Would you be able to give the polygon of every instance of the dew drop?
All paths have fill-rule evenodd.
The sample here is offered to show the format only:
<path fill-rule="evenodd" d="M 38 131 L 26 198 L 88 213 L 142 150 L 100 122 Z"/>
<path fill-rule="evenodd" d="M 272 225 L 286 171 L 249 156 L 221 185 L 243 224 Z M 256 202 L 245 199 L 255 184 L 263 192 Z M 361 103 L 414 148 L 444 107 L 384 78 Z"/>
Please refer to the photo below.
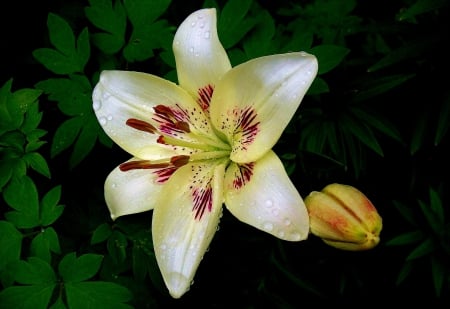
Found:
<path fill-rule="evenodd" d="M 112 183 L 114 184 L 111 184 L 111 186 L 113 189 L 117 188 L 117 184 L 116 183 Z"/>
<path fill-rule="evenodd" d="M 273 205 L 273 201 L 269 199 L 265 201 L 265 206 L 269 208 L 271 208 Z"/>
<path fill-rule="evenodd" d="M 165 244 L 161 244 L 160 249 L 164 251 L 165 250 L 167 249 L 167 245 Z"/>
<path fill-rule="evenodd" d="M 204 22 L 200 22 L 199 26 L 200 28 L 204 28 L 205 24 Z"/>
<path fill-rule="evenodd" d="M 113 117 L 112 115 L 108 115 L 107 118 L 108 121 L 110 121 L 114 118 Z"/>
<path fill-rule="evenodd" d="M 93 100 L 93 108 L 96 112 L 97 111 L 101 108 L 101 104 L 99 100 L 95 100 L 94 102 Z"/>
<path fill-rule="evenodd" d="M 269 222 L 265 222 L 263 225 L 263 228 L 264 230 L 269 232 L 273 230 L 273 224 Z"/>
<path fill-rule="evenodd" d="M 195 21 L 191 23 L 191 27 L 195 27 L 196 23 Z"/>
<path fill-rule="evenodd" d="M 102 126 L 105 126 L 107 123 L 107 118 L 103 117 L 101 117 L 100 116 L 99 121 Z"/>
<path fill-rule="evenodd" d="M 194 51 L 194 47 L 190 47 L 189 50 L 189 52 L 193 53 Z"/>
<path fill-rule="evenodd" d="M 313 74 L 312 73 L 309 69 L 306 74 L 309 75 Z"/>
<path fill-rule="evenodd" d="M 179 44 L 180 46 L 180 42 L 177 40 L 173 43 L 178 46 Z"/>
<path fill-rule="evenodd" d="M 301 84 L 304 85 L 306 84 L 306 81 L 302 81 Z"/>
<path fill-rule="evenodd" d="M 210 37 L 210 31 L 206 31 L 204 34 L 204 38 L 207 39 L 211 38 Z"/>
<path fill-rule="evenodd" d="M 289 219 L 285 219 L 284 222 L 285 225 L 287 226 L 291 225 L 291 221 Z"/>

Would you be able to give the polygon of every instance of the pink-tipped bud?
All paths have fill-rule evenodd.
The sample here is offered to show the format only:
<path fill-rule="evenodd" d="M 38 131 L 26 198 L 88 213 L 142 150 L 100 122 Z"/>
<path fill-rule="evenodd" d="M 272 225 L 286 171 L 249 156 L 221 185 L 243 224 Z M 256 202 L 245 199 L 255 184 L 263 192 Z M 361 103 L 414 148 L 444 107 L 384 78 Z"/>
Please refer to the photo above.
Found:
<path fill-rule="evenodd" d="M 313 191 L 306 197 L 305 202 L 310 218 L 310 229 L 311 233 L 319 237 L 328 245 L 344 250 L 358 251 L 371 249 L 377 245 L 380 240 L 379 236 L 382 228 L 382 219 L 374 206 L 368 198 L 360 191 L 352 186 L 334 183 L 325 187 L 321 192 Z"/>

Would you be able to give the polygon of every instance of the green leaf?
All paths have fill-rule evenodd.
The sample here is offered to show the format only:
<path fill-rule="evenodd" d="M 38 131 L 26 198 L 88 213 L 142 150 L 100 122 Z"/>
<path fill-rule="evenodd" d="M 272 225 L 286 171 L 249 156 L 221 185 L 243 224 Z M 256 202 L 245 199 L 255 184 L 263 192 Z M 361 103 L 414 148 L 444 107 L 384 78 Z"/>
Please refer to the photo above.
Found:
<path fill-rule="evenodd" d="M 53 137 L 51 148 L 51 156 L 52 158 L 59 154 L 63 151 L 70 147 L 74 142 L 81 129 L 83 121 L 83 117 L 74 117 L 63 122 L 57 129 Z"/>
<path fill-rule="evenodd" d="M 94 231 L 92 235 L 90 243 L 93 244 L 95 244 L 100 243 L 107 240 L 111 235 L 112 234 L 112 230 L 111 226 L 107 223 L 102 223 L 104 224 L 99 225 Z"/>
<path fill-rule="evenodd" d="M 13 270 L 14 276 L 15 281 L 20 284 L 31 285 L 47 284 L 51 284 L 56 282 L 56 277 L 54 272 L 51 266 L 45 261 L 39 258 L 35 257 L 30 257 L 27 262 L 22 260 L 10 266 Z"/>
<path fill-rule="evenodd" d="M 407 261 L 403 266 L 400 271 L 396 281 L 396 285 L 398 285 L 404 281 L 411 272 L 413 268 L 413 263 Z"/>
<path fill-rule="evenodd" d="M 408 261 L 422 257 L 427 255 L 434 251 L 435 247 L 434 240 L 430 237 L 426 239 L 410 252 L 406 259 Z"/>
<path fill-rule="evenodd" d="M 38 193 L 34 182 L 27 175 L 22 177 L 14 177 L 4 191 L 4 198 L 7 204 L 16 211 L 8 212 L 4 215 L 8 220 L 20 228 L 31 228 L 39 225 L 39 208 Z"/>
<path fill-rule="evenodd" d="M 30 142 L 30 138 L 29 134 L 33 132 L 37 128 L 40 123 L 42 119 L 43 113 L 39 111 L 39 104 L 37 103 L 29 106 L 27 111 L 24 116 L 24 120 L 20 128 L 23 133 L 27 135 L 27 138 Z M 33 140 L 32 137 L 31 140 Z"/>
<path fill-rule="evenodd" d="M 0 292 L 0 303 L 2 308 L 27 309 L 47 309 L 51 297 L 56 284 L 38 284 L 40 285 L 24 286 L 15 286 L 9 287 Z"/>
<path fill-rule="evenodd" d="M 130 38 L 128 43 L 123 50 L 123 54 L 126 59 L 131 62 L 139 61 L 143 61 L 150 58 L 154 55 L 154 49 L 162 48 L 161 37 L 172 37 L 172 33 L 168 26 L 167 22 L 165 20 L 161 20 L 154 23 L 141 25 L 134 27 Z"/>
<path fill-rule="evenodd" d="M 376 138 L 372 130 L 363 122 L 355 119 L 349 115 L 345 114 L 342 114 L 341 119 L 341 127 L 345 132 L 349 133 L 357 138 L 361 142 L 378 154 L 378 155 L 383 156 L 383 151 Z"/>
<path fill-rule="evenodd" d="M 97 119 L 93 113 L 89 113 L 91 114 L 80 117 L 82 125 L 80 133 L 77 139 L 72 153 L 69 160 L 70 166 L 72 168 L 80 163 L 91 151 L 94 148 L 100 128 L 100 126 Z"/>
<path fill-rule="evenodd" d="M 319 64 L 318 75 L 326 73 L 330 71 L 339 65 L 345 57 L 350 51 L 349 49 L 344 47 L 335 45 L 327 44 L 322 44 L 311 48 L 308 52 L 316 56 Z"/>
<path fill-rule="evenodd" d="M 77 46 L 76 50 L 78 63 L 79 65 L 82 69 L 83 71 L 90 57 L 89 32 L 87 28 L 84 28 L 81 32 L 77 39 Z"/>
<path fill-rule="evenodd" d="M 386 118 L 381 115 L 375 114 L 373 112 L 369 113 L 368 111 L 364 110 L 361 107 L 353 106 L 348 109 L 351 113 L 362 121 L 381 132 L 397 141 L 402 142 L 402 138 L 399 132 L 393 124 L 389 122 Z"/>
<path fill-rule="evenodd" d="M 115 1 L 113 6 L 111 0 L 89 0 L 90 6 L 85 8 L 85 14 L 89 21 L 98 28 L 107 32 L 104 33 L 94 33 L 92 37 L 94 44 L 103 52 L 107 54 L 113 54 L 119 51 L 125 43 L 125 36 L 127 21 L 126 13 L 121 1 Z"/>
<path fill-rule="evenodd" d="M 362 85 L 358 86 L 361 90 L 359 90 L 353 98 L 353 102 L 359 102 L 371 99 L 388 91 L 404 83 L 415 76 L 415 74 L 397 74 L 395 75 L 384 75 L 379 78 L 374 78 L 370 79 L 370 82 L 362 83 Z"/>
<path fill-rule="evenodd" d="M 36 89 L 24 88 L 25 89 L 20 89 L 14 92 L 11 98 L 11 104 L 17 105 L 19 109 L 22 114 L 24 114 L 27 112 L 31 105 L 36 104 L 38 99 L 42 92 L 42 91 Z"/>
<path fill-rule="evenodd" d="M 429 122 L 429 118 L 427 112 L 423 113 L 421 113 L 416 119 L 413 130 L 410 145 L 410 154 L 413 155 L 415 154 L 423 147 L 426 142 L 427 130 Z"/>
<path fill-rule="evenodd" d="M 51 252 L 58 253 L 62 252 L 61 251 L 57 233 L 51 226 L 47 228 L 42 230 L 42 232 L 37 235 L 32 241 L 30 247 L 30 252 L 31 256 L 37 257 L 47 262 L 47 263 L 51 263 Z"/>
<path fill-rule="evenodd" d="M 70 26 L 64 19 L 57 15 L 53 13 L 49 13 L 47 20 L 47 25 L 49 32 L 49 38 L 52 45 L 64 55 L 68 56 L 75 53 L 75 37 L 73 32 Z"/>
<path fill-rule="evenodd" d="M 172 0 L 124 0 L 123 2 L 129 19 L 134 27 L 138 27 L 142 26 L 146 24 L 151 24 L 165 12 L 170 4 Z"/>
<path fill-rule="evenodd" d="M 307 92 L 307 94 L 311 95 L 315 95 L 330 92 L 329 87 L 326 81 L 320 77 L 316 77 L 310 87 Z"/>
<path fill-rule="evenodd" d="M 70 74 L 81 71 L 76 60 L 74 56 L 70 57 L 64 55 L 57 51 L 53 49 L 47 48 L 40 48 L 33 51 L 33 55 L 35 59 L 45 66 L 48 70 L 56 74 Z"/>
<path fill-rule="evenodd" d="M 49 308 L 50 309 L 67 309 L 67 308 L 63 301 L 61 295 Z"/>
<path fill-rule="evenodd" d="M 440 297 L 443 288 L 447 273 L 446 265 L 440 260 L 438 258 L 432 257 L 431 260 L 431 265 L 432 275 L 435 291 L 436 297 Z"/>
<path fill-rule="evenodd" d="M 43 48 L 37 49 L 33 51 L 33 56 L 49 70 L 57 74 L 70 74 L 83 71 L 89 57 L 90 52 L 89 47 L 89 35 L 87 29 L 83 29 L 75 45 L 75 36 L 69 24 L 64 19 L 53 13 L 49 13 L 47 21 L 47 24 L 49 32 L 50 41 L 56 49 Z"/>
<path fill-rule="evenodd" d="M 72 75 L 67 78 L 55 78 L 42 81 L 36 84 L 37 88 L 42 89 L 45 93 L 49 95 L 49 100 L 58 102 L 58 107 L 64 115 L 73 116 L 79 116 L 90 113 L 93 113 L 92 106 L 92 87 L 89 81 L 85 76 L 76 75 Z"/>
<path fill-rule="evenodd" d="M 34 170 L 44 176 L 48 178 L 50 178 L 50 171 L 47 163 L 45 159 L 40 153 L 34 152 L 29 152 L 31 153 L 26 153 L 23 157 L 23 158 L 28 165 Z"/>
<path fill-rule="evenodd" d="M 432 188 L 429 189 L 430 203 L 430 207 L 433 212 L 437 217 L 439 223 L 440 222 L 443 226 L 445 219 L 445 212 L 443 204 L 440 196 L 438 192 Z"/>
<path fill-rule="evenodd" d="M 16 229 L 14 225 L 9 222 L 5 221 L 0 221 L 0 272 L 11 262 L 19 260 L 21 252 L 22 242 L 23 235 Z"/>
<path fill-rule="evenodd" d="M 12 79 L 9 79 L 0 89 L 0 133 L 11 130 L 18 129 L 22 123 L 23 119 L 22 107 L 18 103 L 17 105 L 13 98 L 13 94 L 11 93 Z"/>
<path fill-rule="evenodd" d="M 414 211 L 409 207 L 397 201 L 393 201 L 394 206 L 395 206 L 405 220 L 406 220 L 412 225 L 416 227 L 420 225 L 418 223 L 416 220 Z"/>
<path fill-rule="evenodd" d="M 391 246 L 406 245 L 419 242 L 420 240 L 424 239 L 425 235 L 424 234 L 421 230 L 417 230 L 415 231 L 407 232 L 397 236 L 386 242 L 386 246 Z"/>
<path fill-rule="evenodd" d="M 426 13 L 431 11 L 436 10 L 448 4 L 448 0 L 418 0 L 413 3 L 409 8 L 402 10 L 401 11 L 397 17 L 399 21 L 416 17 L 418 15 Z"/>
<path fill-rule="evenodd" d="M 124 303 L 132 299 L 132 295 L 128 289 L 120 285 L 110 282 L 94 281 L 96 282 L 73 282 L 64 284 L 68 307 L 72 309 L 98 308 L 119 309 L 132 309 L 132 306 L 126 304 Z"/>
<path fill-rule="evenodd" d="M 126 256 L 126 248 L 128 243 L 126 238 L 124 234 L 116 230 L 114 230 L 110 238 L 108 238 L 107 244 L 107 248 L 110 255 L 113 260 L 118 264 L 122 263 L 125 260 Z"/>
<path fill-rule="evenodd" d="M 218 35 L 223 46 L 226 50 L 235 45 L 251 30 L 256 23 L 257 19 L 248 15 L 252 2 L 251 0 L 231 0 L 226 2 L 218 17 Z"/>
<path fill-rule="evenodd" d="M 430 46 L 436 46 L 436 38 L 432 36 L 428 36 L 426 37 L 422 36 L 417 39 L 414 39 L 401 45 L 401 47 L 393 50 L 373 65 L 367 69 L 368 72 L 372 72 L 389 67 L 407 60 L 412 59 L 420 58 L 421 54 L 429 51 Z"/>
<path fill-rule="evenodd" d="M 58 205 L 61 195 L 61 186 L 56 186 L 48 192 L 42 199 L 40 206 L 40 218 L 42 226 L 46 226 L 50 225 L 56 221 L 61 215 L 65 207 Z"/>
<path fill-rule="evenodd" d="M 63 279 L 65 283 L 70 283 L 79 282 L 90 279 L 97 273 L 100 268 L 103 259 L 103 255 L 91 254 L 84 254 L 77 258 L 75 253 L 70 253 L 65 256 L 61 261 L 59 265 L 59 272 Z"/>
<path fill-rule="evenodd" d="M 265 9 L 259 13 L 257 22 L 249 34 L 251 35 L 243 41 L 243 48 L 248 60 L 251 59 L 263 56 L 272 54 L 276 52 L 277 47 L 273 39 L 275 35 L 275 22 L 271 15 Z"/>

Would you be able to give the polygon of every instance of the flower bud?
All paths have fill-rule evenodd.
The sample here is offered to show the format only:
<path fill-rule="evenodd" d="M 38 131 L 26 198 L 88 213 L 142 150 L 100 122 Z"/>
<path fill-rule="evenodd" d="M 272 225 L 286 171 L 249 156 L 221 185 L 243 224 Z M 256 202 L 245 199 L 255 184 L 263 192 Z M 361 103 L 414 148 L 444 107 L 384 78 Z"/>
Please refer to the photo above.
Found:
<path fill-rule="evenodd" d="M 376 246 L 379 242 L 379 237 L 382 227 L 382 219 L 374 206 L 368 198 L 361 192 L 352 186 L 334 183 L 327 186 L 320 192 L 313 191 L 306 197 L 305 202 L 310 218 L 310 232 L 319 237 L 327 244 L 339 249 L 352 251 L 367 250 Z"/>

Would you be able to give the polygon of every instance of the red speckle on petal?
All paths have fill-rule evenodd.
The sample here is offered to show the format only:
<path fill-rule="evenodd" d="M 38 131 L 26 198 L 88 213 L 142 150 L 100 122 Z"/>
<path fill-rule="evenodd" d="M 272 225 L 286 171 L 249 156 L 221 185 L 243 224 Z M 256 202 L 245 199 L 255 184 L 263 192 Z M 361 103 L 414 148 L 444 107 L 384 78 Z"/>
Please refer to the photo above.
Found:
<path fill-rule="evenodd" d="M 209 110 L 210 103 L 214 90 L 214 86 L 210 84 L 207 85 L 199 89 L 198 90 L 198 97 L 197 101 L 203 111 L 208 112 Z"/>
<path fill-rule="evenodd" d="M 238 165 L 238 170 L 236 171 L 234 176 L 233 185 L 235 189 L 239 189 L 249 182 L 253 174 L 254 163 L 248 163 L 246 164 Z"/>
<path fill-rule="evenodd" d="M 194 215 L 195 219 L 200 220 L 204 214 L 206 210 L 211 211 L 212 209 L 212 188 L 209 183 L 206 188 L 200 187 L 202 188 L 195 188 L 192 193 L 193 199 L 193 210 L 195 214 Z"/>

